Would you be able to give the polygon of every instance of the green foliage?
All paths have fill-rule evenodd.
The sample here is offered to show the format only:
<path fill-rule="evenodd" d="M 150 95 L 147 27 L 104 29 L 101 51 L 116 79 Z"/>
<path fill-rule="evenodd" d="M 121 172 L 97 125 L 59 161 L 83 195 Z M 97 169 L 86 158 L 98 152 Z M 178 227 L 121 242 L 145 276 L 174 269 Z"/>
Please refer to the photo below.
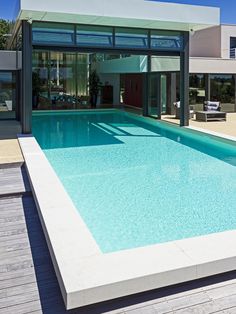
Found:
<path fill-rule="evenodd" d="M 32 90 L 33 96 L 38 96 L 40 94 L 41 90 L 41 81 L 40 77 L 39 72 L 35 72 L 35 70 L 32 74 Z"/>
<path fill-rule="evenodd" d="M 7 37 L 5 37 L 2 35 L 9 34 L 10 28 L 10 22 L 2 19 L 0 19 L 0 50 L 6 49 L 6 45 Z"/>
<path fill-rule="evenodd" d="M 197 97 L 199 93 L 197 89 L 191 89 L 190 87 L 189 94 L 189 99 L 191 104 L 196 104 L 197 102 Z"/>
<path fill-rule="evenodd" d="M 229 76 L 229 78 L 224 78 L 216 79 L 212 80 L 211 85 L 211 90 L 212 98 L 221 102 L 222 103 L 234 103 L 235 93 L 234 82 L 232 78 L 232 77 Z"/>
<path fill-rule="evenodd" d="M 93 70 L 90 74 L 89 79 L 89 87 L 90 95 L 98 95 L 99 93 L 99 91 L 101 87 L 101 83 L 98 75 L 96 71 L 97 70 Z"/>

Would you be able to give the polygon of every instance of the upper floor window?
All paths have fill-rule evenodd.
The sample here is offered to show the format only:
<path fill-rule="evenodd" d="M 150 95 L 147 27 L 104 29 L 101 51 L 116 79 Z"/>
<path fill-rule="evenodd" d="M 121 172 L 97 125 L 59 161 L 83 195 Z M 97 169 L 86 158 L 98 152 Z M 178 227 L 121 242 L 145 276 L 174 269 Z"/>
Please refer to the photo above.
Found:
<path fill-rule="evenodd" d="M 113 36 L 112 27 L 94 26 L 90 26 L 78 25 L 76 31 L 76 41 L 78 46 L 85 46 L 106 47 L 111 47 L 113 44 Z"/>
<path fill-rule="evenodd" d="M 181 50 L 183 46 L 183 37 L 180 32 L 160 31 L 151 31 L 151 48 L 154 49 L 162 49 Z"/>
<path fill-rule="evenodd" d="M 34 22 L 33 24 L 32 33 L 32 37 L 33 43 L 51 44 L 64 45 L 64 44 L 71 45 L 74 43 L 74 29 L 73 25 L 68 24 L 48 23 Z"/>
<path fill-rule="evenodd" d="M 230 37 L 230 58 L 231 58 L 235 59 L 236 57 L 236 37 Z"/>
<path fill-rule="evenodd" d="M 183 49 L 183 35 L 181 32 L 164 30 L 162 31 L 134 28 L 116 27 L 108 26 L 84 25 L 80 24 L 76 25 L 72 24 L 48 22 L 34 22 L 32 28 L 33 44 L 36 45 L 72 46 L 94 48 L 113 48 L 128 50 L 126 49 L 161 50 L 166 50 L 179 51 Z"/>
<path fill-rule="evenodd" d="M 115 31 L 115 45 L 116 47 L 127 48 L 148 48 L 148 31 L 146 30 L 132 29 L 120 28 L 116 28 Z"/>

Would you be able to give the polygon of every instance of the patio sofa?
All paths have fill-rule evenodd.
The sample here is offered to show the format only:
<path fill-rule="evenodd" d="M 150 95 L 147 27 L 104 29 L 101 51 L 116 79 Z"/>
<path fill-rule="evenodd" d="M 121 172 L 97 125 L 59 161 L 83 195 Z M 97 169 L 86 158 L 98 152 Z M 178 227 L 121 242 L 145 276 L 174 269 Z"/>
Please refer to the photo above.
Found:
<path fill-rule="evenodd" d="M 205 101 L 203 105 L 203 111 L 197 111 L 196 114 L 196 120 L 199 121 L 205 121 L 203 122 L 212 121 L 226 121 L 226 112 L 222 112 L 221 109 L 220 102 L 216 101 Z"/>

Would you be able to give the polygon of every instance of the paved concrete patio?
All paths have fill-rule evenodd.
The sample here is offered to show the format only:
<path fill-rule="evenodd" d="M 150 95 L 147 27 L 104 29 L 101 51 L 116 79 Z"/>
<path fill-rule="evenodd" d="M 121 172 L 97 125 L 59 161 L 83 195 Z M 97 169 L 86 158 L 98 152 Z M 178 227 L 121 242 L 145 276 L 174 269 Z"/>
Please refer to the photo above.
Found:
<path fill-rule="evenodd" d="M 21 163 L 24 161 L 23 158 L 17 138 L 17 134 L 21 132 L 21 128 L 20 123 L 14 120 L 0 120 L 0 166 L 6 164 L 17 163 Z"/>
<path fill-rule="evenodd" d="M 231 136 L 236 137 L 236 113 L 227 113 L 227 120 L 225 121 L 212 121 L 204 122 L 196 121 L 195 118 L 190 120 L 190 126 L 197 127 L 203 129 L 207 131 L 211 131 L 220 133 Z M 179 124 L 179 120 L 172 116 L 165 115 L 161 118 L 165 121 L 177 124 Z"/>

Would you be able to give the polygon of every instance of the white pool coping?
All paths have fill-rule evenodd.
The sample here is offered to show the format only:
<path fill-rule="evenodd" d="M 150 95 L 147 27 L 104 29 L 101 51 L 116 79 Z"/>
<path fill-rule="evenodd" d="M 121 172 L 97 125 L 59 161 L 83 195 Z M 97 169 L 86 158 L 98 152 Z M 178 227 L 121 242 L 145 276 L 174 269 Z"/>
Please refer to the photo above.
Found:
<path fill-rule="evenodd" d="M 229 231 L 192 238 L 111 253 L 103 254 L 79 214 L 56 174 L 34 137 L 20 135 L 18 138 L 25 161 L 32 189 L 43 228 L 66 308 L 70 309 L 108 300 L 184 282 L 222 273 L 236 269 L 236 230 Z"/>
<path fill-rule="evenodd" d="M 211 136 L 217 137 L 221 139 L 225 139 L 231 141 L 236 142 L 236 137 L 225 134 L 222 133 L 209 130 L 206 130 L 206 129 L 193 126 L 189 126 L 184 128 L 192 130 L 199 132 L 204 133 L 208 135 L 213 135 Z"/>

